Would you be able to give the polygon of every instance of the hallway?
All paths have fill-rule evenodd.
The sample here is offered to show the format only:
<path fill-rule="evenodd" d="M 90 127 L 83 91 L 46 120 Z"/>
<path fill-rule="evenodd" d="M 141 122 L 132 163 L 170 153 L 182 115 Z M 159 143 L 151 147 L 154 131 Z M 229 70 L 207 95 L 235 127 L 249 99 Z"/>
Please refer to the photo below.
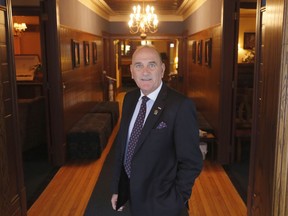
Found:
<path fill-rule="evenodd" d="M 101 172 L 102 167 L 111 148 L 119 127 L 119 122 L 114 129 L 111 135 L 107 145 L 100 158 L 95 161 L 77 161 L 71 162 L 61 167 L 48 186 L 28 211 L 28 216 L 50 215 L 48 216 L 59 215 L 63 216 L 68 215 L 83 215 L 95 185 Z M 220 216 L 225 215 L 229 216 L 246 215 L 246 207 L 240 196 L 237 192 L 223 168 L 217 163 L 206 160 L 204 164 L 204 168 L 198 179 L 196 181 L 193 190 L 193 195 L 189 202 L 190 210 L 190 215 L 197 216 Z M 120 93 L 117 98 L 121 109 L 122 105 L 123 93 Z M 111 193 L 108 189 L 106 193 Z"/>
<path fill-rule="evenodd" d="M 114 90 L 120 88 L 122 76 L 125 68 L 129 70 L 132 51 L 142 42 L 140 34 L 132 35 L 126 25 L 131 7 L 125 6 L 126 15 L 121 12 L 125 2 L 132 5 L 135 1 L 123 0 L 4 0 L 0 2 L 0 140 L 0 216 L 23 215 L 83 215 L 88 203 L 98 203 L 91 198 L 104 176 L 105 166 L 109 161 L 112 144 L 119 125 L 115 128 L 107 147 L 101 158 L 96 161 L 67 161 L 66 132 L 78 119 L 72 112 L 84 102 L 105 101 L 109 99 L 108 84 L 105 80 L 105 75 L 116 80 Z M 175 13 L 162 11 L 157 5 L 156 11 L 159 16 L 159 31 L 147 35 L 144 42 L 165 41 L 158 47 L 171 70 L 167 70 L 167 78 L 173 78 L 173 87 L 193 100 L 215 133 L 217 140 L 215 155 L 216 163 L 206 160 L 204 170 L 196 182 L 190 203 L 191 211 L 196 215 L 215 215 L 288 216 L 287 198 L 288 194 L 288 108 L 287 104 L 288 86 L 288 0 L 165 0 L 152 2 L 161 5 L 165 8 L 173 6 Z M 27 170 L 34 171 L 31 167 L 23 163 L 27 155 L 22 153 L 29 145 L 23 145 L 24 137 L 21 129 L 31 129 L 21 119 L 19 101 L 21 94 L 25 100 L 38 98 L 39 94 L 45 97 L 46 138 L 49 162 L 53 165 L 62 168 L 53 173 L 50 184 L 39 197 L 30 190 L 35 183 L 27 179 Z M 245 187 L 237 185 L 225 167 L 244 157 L 249 158 L 248 179 L 242 179 Z M 17 55 L 40 55 L 40 63 L 29 64 L 29 73 L 20 74 L 16 62 Z M 110 210 L 110 201 L 102 198 L 101 194 L 110 197 L 107 187 L 99 194 L 101 203 L 106 203 Z M 40 120 L 39 115 L 32 111 L 33 116 L 25 119 L 39 130 L 33 120 Z M 26 25 L 24 32 L 15 27 L 22 23 Z M 36 138 L 40 133 L 32 130 L 31 137 Z M 245 18 L 245 28 L 239 29 L 243 20 L 239 18 Z M 75 114 L 82 114 L 86 112 L 85 106 Z M 21 90 L 22 83 L 29 87 L 27 91 Z M 30 194 L 37 199 L 33 206 Z M 111 7 L 101 4 L 103 2 L 111 2 Z M 41 176 L 43 169 L 37 167 Z M 116 8 L 114 2 L 121 2 Z M 36 16 L 38 21 L 29 16 Z M 111 180 L 105 179 L 108 185 Z M 123 15 L 118 16 L 116 10 Z M 239 166 L 234 170 L 240 171 Z M 137 43 L 131 43 L 136 39 Z"/>

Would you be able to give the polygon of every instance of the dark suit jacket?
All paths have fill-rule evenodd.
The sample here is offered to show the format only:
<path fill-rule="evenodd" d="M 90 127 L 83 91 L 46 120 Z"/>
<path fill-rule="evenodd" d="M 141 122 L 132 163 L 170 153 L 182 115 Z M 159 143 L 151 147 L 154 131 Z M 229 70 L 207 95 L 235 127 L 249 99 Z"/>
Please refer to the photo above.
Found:
<path fill-rule="evenodd" d="M 130 205 L 132 216 L 175 216 L 180 214 L 191 194 L 192 187 L 202 168 L 203 161 L 201 152 L 199 148 L 199 131 L 194 103 L 186 97 L 163 84 L 158 96 L 147 118 L 134 153 L 131 166 L 130 191 Z M 120 193 L 124 188 L 122 182 L 119 186 L 119 181 L 122 170 L 129 125 L 137 102 L 140 96 L 140 90 L 138 89 L 127 93 L 124 98 L 122 112 L 122 117 L 118 134 L 114 144 L 117 145 L 116 167 L 113 185 L 113 193 Z"/>

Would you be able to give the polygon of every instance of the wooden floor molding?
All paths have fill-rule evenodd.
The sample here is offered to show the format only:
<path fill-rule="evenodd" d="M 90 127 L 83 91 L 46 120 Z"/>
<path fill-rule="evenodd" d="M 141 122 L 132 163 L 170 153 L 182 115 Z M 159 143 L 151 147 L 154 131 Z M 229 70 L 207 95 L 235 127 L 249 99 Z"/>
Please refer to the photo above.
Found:
<path fill-rule="evenodd" d="M 119 121 L 112 133 L 107 145 L 100 158 L 96 161 L 91 162 L 85 161 L 81 161 L 70 163 L 61 167 L 47 187 L 31 207 L 28 211 L 28 216 L 79 216 L 83 215 L 94 187 L 97 181 L 106 157 L 110 150 L 119 127 Z M 229 178 L 220 164 L 206 160 L 204 164 L 204 168 L 196 182 L 193 188 L 193 194 L 189 202 L 190 210 L 189 214 L 195 216 L 245 216 L 247 211 L 245 204 L 231 182 Z M 120 107 L 122 101 L 120 99 Z"/>

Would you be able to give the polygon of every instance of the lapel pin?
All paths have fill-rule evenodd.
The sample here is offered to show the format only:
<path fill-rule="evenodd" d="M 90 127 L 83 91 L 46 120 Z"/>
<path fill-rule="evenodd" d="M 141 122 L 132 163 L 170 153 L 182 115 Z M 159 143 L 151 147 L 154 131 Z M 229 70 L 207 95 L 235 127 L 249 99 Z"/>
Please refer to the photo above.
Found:
<path fill-rule="evenodd" d="M 158 108 L 154 110 L 154 115 L 157 115 L 158 113 L 162 108 L 160 107 L 156 107 Z"/>

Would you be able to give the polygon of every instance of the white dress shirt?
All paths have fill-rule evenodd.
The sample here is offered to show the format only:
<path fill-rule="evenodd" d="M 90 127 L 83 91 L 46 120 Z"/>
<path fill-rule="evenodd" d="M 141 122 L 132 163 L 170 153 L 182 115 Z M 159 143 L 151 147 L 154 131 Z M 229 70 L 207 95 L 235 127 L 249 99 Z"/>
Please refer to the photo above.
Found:
<path fill-rule="evenodd" d="M 161 83 L 157 89 L 148 95 L 146 95 L 149 99 L 146 104 L 146 113 L 145 117 L 143 125 L 144 124 L 145 124 L 146 119 L 150 112 L 159 93 L 162 86 L 162 81 Z M 145 95 L 141 92 L 141 94 L 139 98 L 133 114 L 132 118 L 130 122 L 128 134 L 127 139 L 127 144 L 128 144 L 133 127 L 137 117 L 138 113 L 139 112 L 142 101 L 142 97 Z M 127 151 L 127 146 L 129 145 L 126 145 L 126 149 Z"/>

